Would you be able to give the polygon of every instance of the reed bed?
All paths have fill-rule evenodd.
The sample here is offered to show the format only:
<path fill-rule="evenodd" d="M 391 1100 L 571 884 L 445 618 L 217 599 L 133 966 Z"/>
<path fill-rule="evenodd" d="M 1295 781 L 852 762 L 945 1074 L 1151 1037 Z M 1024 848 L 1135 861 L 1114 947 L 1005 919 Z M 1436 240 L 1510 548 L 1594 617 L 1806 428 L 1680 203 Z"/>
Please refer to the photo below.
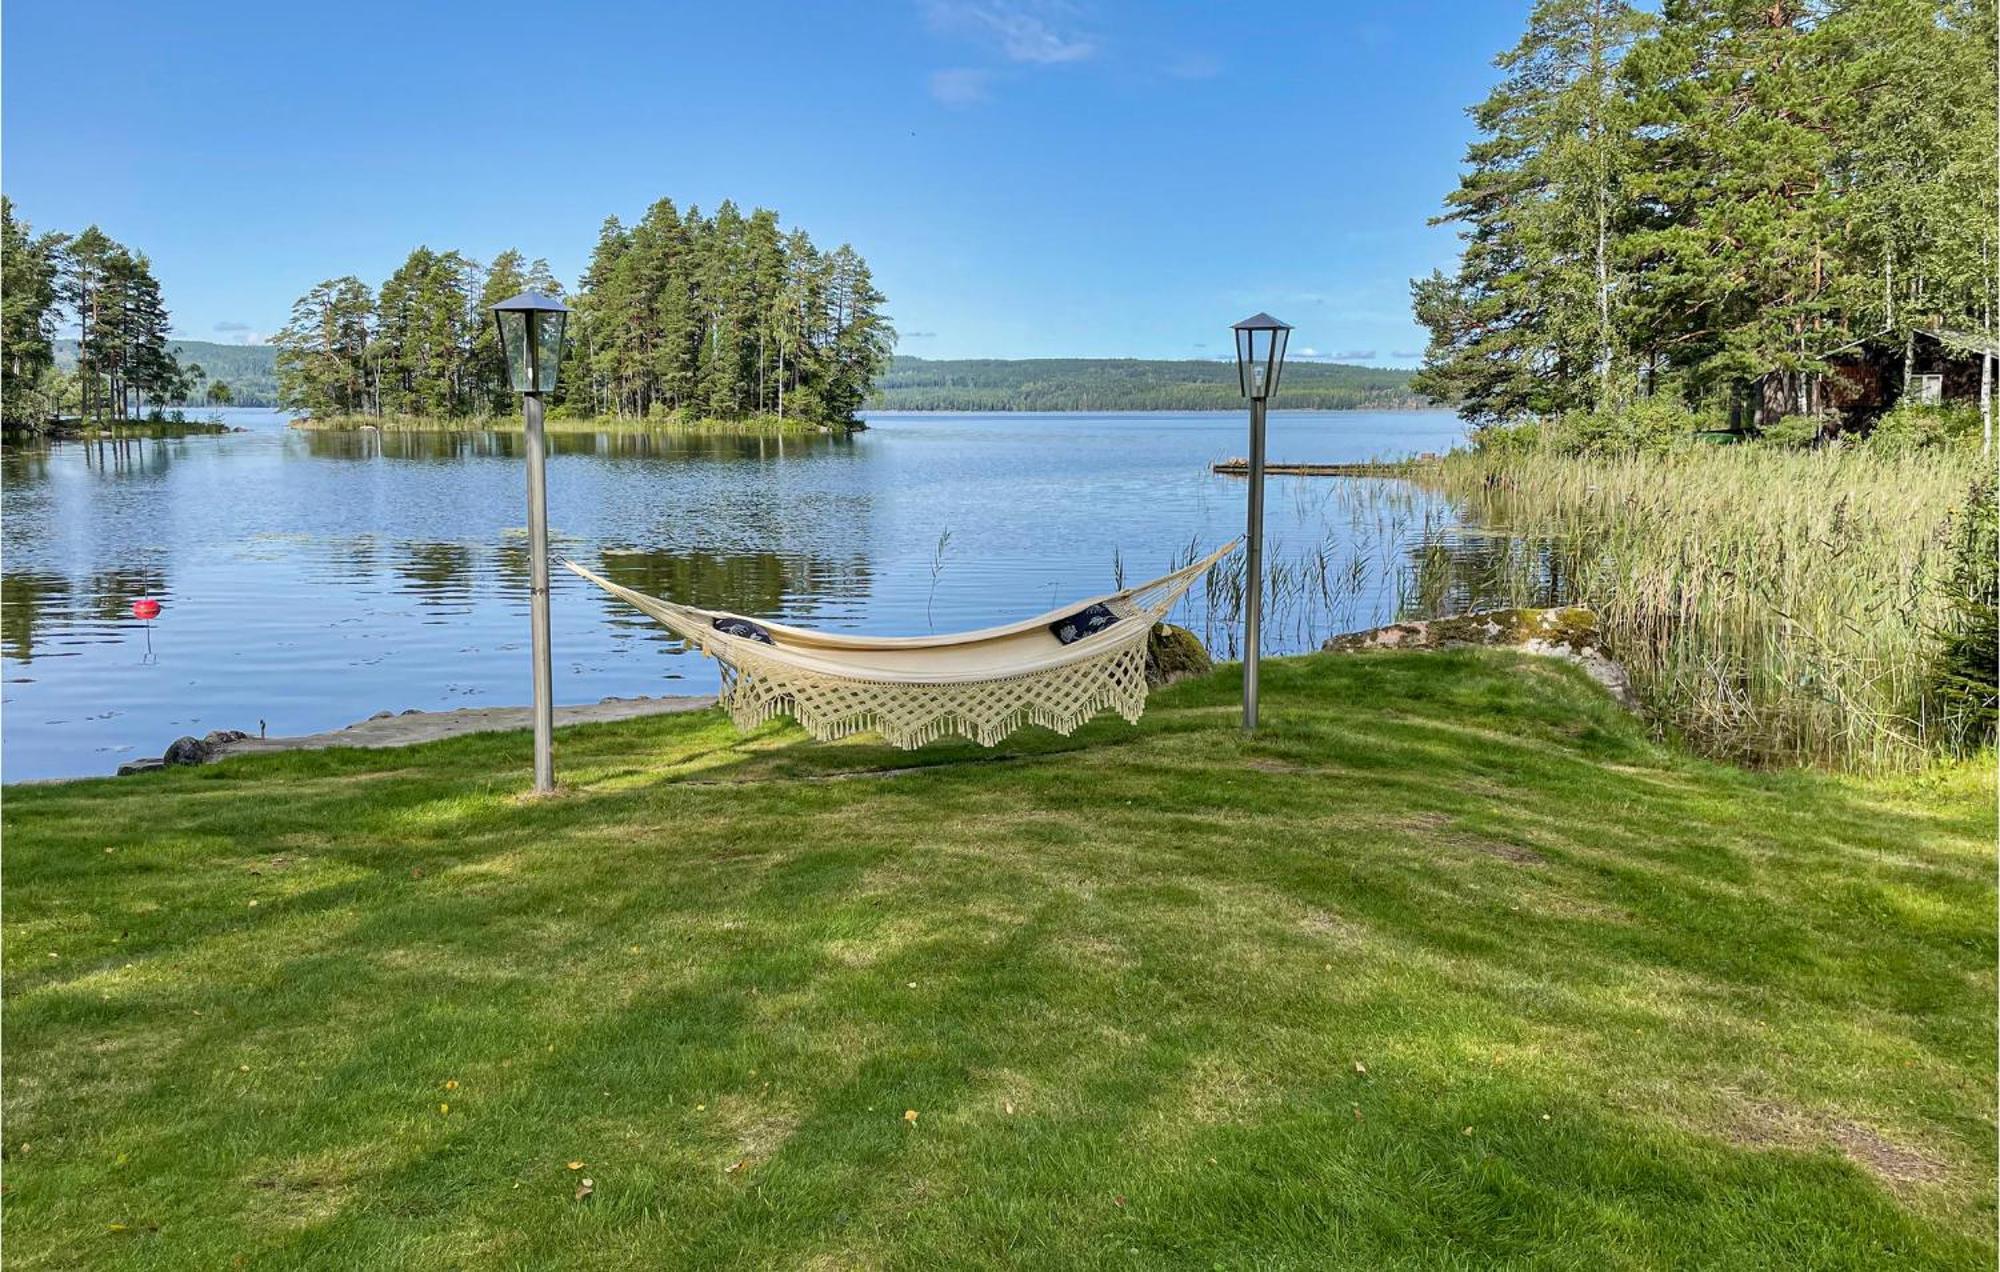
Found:
<path fill-rule="evenodd" d="M 1642 701 L 1704 751 L 1740 761 L 1815 763 L 1854 771 L 1916 767 L 1934 753 L 1948 725 L 1926 706 L 1925 686 L 1940 635 L 1950 620 L 1951 528 L 1981 461 L 1962 450 L 1886 456 L 1846 448 L 1807 452 L 1730 448 L 1603 459 L 1459 452 L 1445 459 L 1436 478 L 1474 521 L 1509 533 L 1477 589 L 1525 604 L 1572 599 L 1597 611 L 1608 645 L 1627 667 Z"/>

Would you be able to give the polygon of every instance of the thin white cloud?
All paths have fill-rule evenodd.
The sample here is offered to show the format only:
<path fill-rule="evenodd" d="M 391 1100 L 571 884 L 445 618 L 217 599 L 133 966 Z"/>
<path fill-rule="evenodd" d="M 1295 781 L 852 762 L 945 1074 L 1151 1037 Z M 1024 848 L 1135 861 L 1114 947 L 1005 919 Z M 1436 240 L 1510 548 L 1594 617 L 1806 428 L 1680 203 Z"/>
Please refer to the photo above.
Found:
<path fill-rule="evenodd" d="M 1002 55 L 1015 62 L 1048 65 L 1080 61 L 1093 57 L 1097 47 L 1089 38 L 1057 27 L 1069 25 L 1068 7 L 1043 0 L 926 0 L 925 9 L 932 28 L 942 32 L 972 35 L 997 45 Z"/>
<path fill-rule="evenodd" d="M 932 72 L 929 78 L 930 95 L 941 104 L 956 108 L 967 107 L 987 100 L 990 95 L 991 72 L 974 68 L 948 68 Z"/>

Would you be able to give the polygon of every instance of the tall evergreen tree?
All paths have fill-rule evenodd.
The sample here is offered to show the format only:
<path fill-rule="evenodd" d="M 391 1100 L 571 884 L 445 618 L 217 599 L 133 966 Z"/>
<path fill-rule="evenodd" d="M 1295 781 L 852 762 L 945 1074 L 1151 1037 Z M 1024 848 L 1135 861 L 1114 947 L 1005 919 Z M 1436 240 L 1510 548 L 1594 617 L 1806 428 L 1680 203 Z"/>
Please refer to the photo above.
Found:
<path fill-rule="evenodd" d="M 1471 112 L 1482 136 L 1468 149 L 1468 169 L 1438 222 L 1461 224 L 1466 245 L 1455 277 L 1438 273 L 1413 285 L 1416 313 L 1433 337 L 1416 385 L 1426 393 L 1463 402 L 1475 419 L 1560 410 L 1606 398 L 1619 355 L 1613 316 L 1617 238 L 1627 218 L 1623 184 L 1633 152 L 1617 77 L 1621 61 L 1644 22 L 1626 0 L 1537 0 L 1521 43 L 1496 61 L 1506 75 L 1491 95 Z"/>
<path fill-rule="evenodd" d="M 53 340 L 58 313 L 57 284 L 63 241 L 60 235 L 35 236 L 29 224 L 17 218 L 12 200 L 0 194 L 0 409 L 7 424 L 39 425 L 48 408 L 35 386 L 53 365 Z"/>
<path fill-rule="evenodd" d="M 378 386 L 370 355 L 374 300 L 366 285 L 352 275 L 324 281 L 294 303 L 290 321 L 274 338 L 280 398 L 285 406 L 321 416 L 363 413 L 375 405 Z"/>

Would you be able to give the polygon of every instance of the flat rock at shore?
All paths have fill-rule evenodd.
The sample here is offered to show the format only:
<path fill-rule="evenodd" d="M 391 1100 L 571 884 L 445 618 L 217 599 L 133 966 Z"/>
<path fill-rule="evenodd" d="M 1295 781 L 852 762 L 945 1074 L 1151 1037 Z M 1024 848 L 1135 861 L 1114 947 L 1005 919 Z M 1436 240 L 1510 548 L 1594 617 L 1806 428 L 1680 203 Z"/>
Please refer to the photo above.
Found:
<path fill-rule="evenodd" d="M 177 738 L 161 760 L 139 760 L 121 767 L 120 773 L 146 771 L 172 764 L 206 763 L 235 755 L 343 747 L 382 748 L 423 743 L 475 732 L 521 730 L 532 728 L 532 710 L 527 705 L 430 711 L 380 712 L 370 719 L 335 730 L 304 735 L 259 738 L 233 730 L 211 733 L 205 738 Z M 650 715 L 704 709 L 717 701 L 710 695 L 608 698 L 594 704 L 555 707 L 554 720 L 557 727 L 628 719 Z"/>
<path fill-rule="evenodd" d="M 1625 707 L 1637 706 L 1626 670 L 1603 649 L 1597 617 L 1591 610 L 1577 607 L 1498 609 L 1421 621 L 1399 622 L 1366 631 L 1338 635 L 1327 640 L 1321 648 L 1328 653 L 1349 653 L 1380 649 L 1425 650 L 1472 647 L 1506 647 L 1525 653 L 1576 663 Z"/>

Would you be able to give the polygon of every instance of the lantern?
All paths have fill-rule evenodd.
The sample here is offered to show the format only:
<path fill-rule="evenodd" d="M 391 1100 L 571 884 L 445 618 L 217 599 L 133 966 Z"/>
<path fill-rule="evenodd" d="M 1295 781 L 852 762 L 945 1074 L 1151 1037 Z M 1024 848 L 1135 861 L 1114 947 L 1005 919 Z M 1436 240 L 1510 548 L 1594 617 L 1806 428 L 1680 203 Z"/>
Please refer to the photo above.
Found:
<path fill-rule="evenodd" d="M 567 308 L 560 302 L 538 292 L 528 291 L 492 306 L 511 389 L 519 393 L 543 393 L 553 390 L 557 380 Z"/>
<path fill-rule="evenodd" d="M 1262 402 L 1276 391 L 1284 360 L 1290 325 L 1262 312 L 1233 325 L 1241 393 L 1244 397 Z"/>

